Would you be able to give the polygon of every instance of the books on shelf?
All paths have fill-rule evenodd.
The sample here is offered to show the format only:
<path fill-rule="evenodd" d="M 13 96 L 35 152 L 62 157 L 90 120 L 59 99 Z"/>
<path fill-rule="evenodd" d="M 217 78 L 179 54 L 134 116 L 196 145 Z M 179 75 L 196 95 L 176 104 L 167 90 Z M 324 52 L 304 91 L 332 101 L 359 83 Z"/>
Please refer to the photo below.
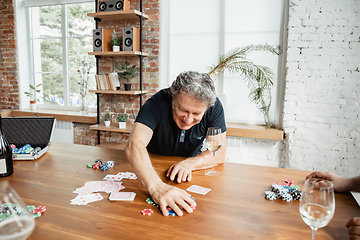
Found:
<path fill-rule="evenodd" d="M 116 90 L 119 86 L 120 88 L 120 84 L 117 73 L 113 72 L 114 73 L 104 74 L 99 74 L 95 75 L 97 90 Z"/>

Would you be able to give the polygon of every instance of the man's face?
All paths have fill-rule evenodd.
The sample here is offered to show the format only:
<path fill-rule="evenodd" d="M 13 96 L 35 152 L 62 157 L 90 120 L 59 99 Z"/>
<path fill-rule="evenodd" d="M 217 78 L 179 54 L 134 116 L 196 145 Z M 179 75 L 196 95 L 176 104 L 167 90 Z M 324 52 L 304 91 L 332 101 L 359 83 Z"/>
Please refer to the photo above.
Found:
<path fill-rule="evenodd" d="M 183 130 L 188 130 L 193 126 L 200 122 L 206 110 L 208 105 L 205 101 L 201 101 L 187 94 L 181 92 L 177 96 L 173 101 L 173 105 L 172 110 L 173 118 L 178 127 Z"/>

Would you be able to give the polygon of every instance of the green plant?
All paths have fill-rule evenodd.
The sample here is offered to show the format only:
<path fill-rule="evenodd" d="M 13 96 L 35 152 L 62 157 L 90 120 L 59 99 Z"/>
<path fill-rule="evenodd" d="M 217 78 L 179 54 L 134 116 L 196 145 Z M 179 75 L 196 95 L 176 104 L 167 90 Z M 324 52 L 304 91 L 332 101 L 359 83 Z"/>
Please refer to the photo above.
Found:
<path fill-rule="evenodd" d="M 111 45 L 114 46 L 120 46 L 122 41 L 121 42 L 121 38 L 119 37 L 114 37 L 116 38 L 112 38 L 111 41 Z"/>
<path fill-rule="evenodd" d="M 249 97 L 263 113 L 267 128 L 275 127 L 269 117 L 269 111 L 271 103 L 271 89 L 275 75 L 269 67 L 257 65 L 248 59 L 246 58 L 248 53 L 255 51 L 267 52 L 272 53 L 277 55 L 281 54 L 281 49 L 277 46 L 273 46 L 265 44 L 263 45 L 249 45 L 241 48 L 237 48 L 225 54 L 219 56 L 219 63 L 208 67 L 209 71 L 208 74 L 213 77 L 217 77 L 219 73 L 223 73 L 226 69 L 231 73 L 236 73 L 243 77 L 247 83 L 250 90 Z"/>
<path fill-rule="evenodd" d="M 122 62 L 120 66 L 116 64 L 115 67 L 119 70 L 118 75 L 121 78 L 125 79 L 127 83 L 130 83 L 131 79 L 135 78 L 136 76 L 136 72 L 140 71 L 138 70 L 140 69 L 136 68 L 136 65 L 135 65 L 128 67 L 128 65 L 124 62 Z"/>
<path fill-rule="evenodd" d="M 36 98 L 36 94 L 40 92 L 42 90 L 38 89 L 42 84 L 37 84 L 39 85 L 34 86 L 30 84 L 29 83 L 30 91 L 31 92 L 23 92 L 28 96 L 26 97 L 30 97 L 32 100 L 30 101 L 38 101 L 40 100 Z"/>
<path fill-rule="evenodd" d="M 128 119 L 128 115 L 124 114 L 125 113 L 121 113 L 117 116 L 116 120 L 119 122 L 126 122 Z"/>
<path fill-rule="evenodd" d="M 107 111 L 103 114 L 104 120 L 105 121 L 111 121 L 111 120 L 113 116 L 113 112 Z"/>

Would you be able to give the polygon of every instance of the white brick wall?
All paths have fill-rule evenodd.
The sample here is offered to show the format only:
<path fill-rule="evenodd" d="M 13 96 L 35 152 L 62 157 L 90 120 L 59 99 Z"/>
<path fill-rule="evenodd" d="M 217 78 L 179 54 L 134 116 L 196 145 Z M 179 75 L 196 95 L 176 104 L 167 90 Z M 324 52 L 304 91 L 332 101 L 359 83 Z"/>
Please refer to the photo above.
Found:
<path fill-rule="evenodd" d="M 287 72 L 283 115 L 284 119 L 283 125 L 288 137 L 284 142 L 284 148 L 281 153 L 280 166 L 290 168 L 309 170 L 319 170 L 332 171 L 345 176 L 351 176 L 360 175 L 360 118 L 360 6 L 360 1 L 356 0 L 291 0 L 289 12 L 288 51 L 286 64 Z"/>
<path fill-rule="evenodd" d="M 287 137 L 283 142 L 249 139 L 245 138 L 235 140 L 228 137 L 228 160 L 240 159 L 238 162 L 268 166 L 277 166 L 294 169 L 331 171 L 346 177 L 360 175 L 360 14 L 360 0 L 290 0 L 289 5 L 288 40 L 284 102 L 283 117 L 283 127 Z M 235 143 L 241 141 L 240 152 L 237 144 Z"/>

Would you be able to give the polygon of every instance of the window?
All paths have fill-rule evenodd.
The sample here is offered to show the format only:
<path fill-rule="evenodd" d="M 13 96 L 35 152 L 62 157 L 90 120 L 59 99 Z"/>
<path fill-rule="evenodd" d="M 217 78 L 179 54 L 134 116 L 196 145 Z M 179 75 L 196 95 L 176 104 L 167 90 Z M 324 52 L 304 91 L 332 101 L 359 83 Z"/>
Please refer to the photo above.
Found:
<path fill-rule="evenodd" d="M 217 63 L 219 55 L 226 53 L 236 48 L 252 44 L 282 45 L 284 0 L 256 0 L 252 1 L 240 0 L 174 0 L 170 1 L 162 1 L 161 50 L 161 87 L 168 87 L 181 71 L 193 70 L 203 72 L 208 72 L 208 67 Z M 226 72 L 215 81 L 217 93 L 225 108 L 226 122 L 232 122 L 254 124 L 265 124 L 264 118 L 261 112 L 249 98 L 249 91 L 245 81 L 238 76 Z M 266 53 L 256 52 L 247 57 L 255 63 L 271 68 L 277 77 L 272 88 L 272 102 L 270 112 L 271 119 L 278 125 L 281 113 L 277 98 L 281 97 L 279 91 L 282 75 L 281 60 L 285 54 L 279 56 Z"/>
<path fill-rule="evenodd" d="M 94 57 L 87 54 L 92 50 L 92 31 L 95 27 L 95 21 L 91 18 L 87 17 L 87 12 L 94 12 L 95 6 L 95 1 L 92 2 L 42 6 L 29 7 L 31 52 L 32 74 L 33 82 L 36 85 L 42 83 L 39 101 L 43 106 L 48 108 L 75 109 L 79 106 L 79 88 L 77 83 L 80 79 L 78 72 L 83 60 L 92 65 L 88 89 L 95 89 L 95 73 L 96 69 Z M 95 94 L 87 93 L 87 100 L 89 107 L 95 108 L 96 102 L 96 98 Z"/>

